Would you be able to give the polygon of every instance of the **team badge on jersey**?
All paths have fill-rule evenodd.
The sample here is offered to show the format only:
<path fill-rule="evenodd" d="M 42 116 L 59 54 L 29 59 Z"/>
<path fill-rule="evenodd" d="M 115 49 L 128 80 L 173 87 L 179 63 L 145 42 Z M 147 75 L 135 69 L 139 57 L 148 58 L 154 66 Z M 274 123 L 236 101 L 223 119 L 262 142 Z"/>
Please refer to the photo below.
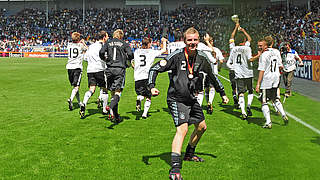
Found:
<path fill-rule="evenodd" d="M 160 66 L 165 66 L 167 63 L 167 61 L 163 59 L 164 60 L 160 60 Z"/>

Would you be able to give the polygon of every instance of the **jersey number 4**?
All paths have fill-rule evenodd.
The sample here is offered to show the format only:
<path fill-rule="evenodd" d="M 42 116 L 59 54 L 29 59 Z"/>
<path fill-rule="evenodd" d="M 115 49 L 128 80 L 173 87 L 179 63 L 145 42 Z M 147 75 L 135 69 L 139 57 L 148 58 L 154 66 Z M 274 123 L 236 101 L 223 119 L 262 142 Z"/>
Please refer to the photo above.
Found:
<path fill-rule="evenodd" d="M 241 54 L 238 54 L 237 56 L 236 63 L 240 64 L 241 66 L 242 63 L 241 58 Z"/>

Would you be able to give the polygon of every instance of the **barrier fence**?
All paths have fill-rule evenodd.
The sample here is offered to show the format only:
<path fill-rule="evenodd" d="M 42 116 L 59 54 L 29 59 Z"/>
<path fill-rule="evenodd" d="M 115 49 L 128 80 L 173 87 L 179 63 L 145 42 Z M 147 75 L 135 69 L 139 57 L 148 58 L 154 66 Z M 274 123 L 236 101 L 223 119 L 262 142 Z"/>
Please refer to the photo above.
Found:
<path fill-rule="evenodd" d="M 294 74 L 296 78 L 297 77 L 309 80 L 320 82 L 320 56 L 308 55 L 300 55 L 303 61 L 304 65 L 303 67 L 299 67 L 298 64 L 298 60 L 297 63 L 297 68 Z M 69 53 L 65 52 L 0 52 L 0 57 L 22 57 L 43 58 L 67 58 Z M 160 56 L 163 57 L 165 56 Z"/>

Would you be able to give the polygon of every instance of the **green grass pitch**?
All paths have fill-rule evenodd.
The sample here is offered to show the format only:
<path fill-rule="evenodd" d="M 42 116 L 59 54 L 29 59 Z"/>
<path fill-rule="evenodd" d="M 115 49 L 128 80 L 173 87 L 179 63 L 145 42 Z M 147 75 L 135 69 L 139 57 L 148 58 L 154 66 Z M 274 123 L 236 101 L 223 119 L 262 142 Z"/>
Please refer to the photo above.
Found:
<path fill-rule="evenodd" d="M 93 95 L 87 107 L 85 119 L 79 119 L 79 107 L 69 112 L 66 101 L 70 94 L 71 88 L 67 79 L 67 72 L 65 68 L 66 59 L 0 58 L 0 179 L 122 179 L 168 179 L 168 171 L 170 167 L 170 159 L 171 143 L 175 130 L 171 116 L 168 112 L 166 101 L 166 92 L 168 85 L 168 78 L 167 73 L 160 74 L 156 86 L 160 91 L 160 96 L 152 98 L 149 119 L 141 119 L 141 114 L 135 112 L 135 105 L 136 95 L 134 90 L 133 69 L 127 69 L 126 86 L 120 99 L 119 110 L 124 121 L 118 125 L 114 125 L 105 118 L 97 107 L 96 101 L 98 92 Z M 319 179 L 320 157 L 320 135 L 290 118 L 289 126 L 284 126 L 281 118 L 270 107 L 273 126 L 272 130 L 260 128 L 265 121 L 258 101 L 255 97 L 252 105 L 253 115 L 247 122 L 240 119 L 240 110 L 233 110 L 232 101 L 227 105 L 220 105 L 222 99 L 216 94 L 213 115 L 206 115 L 207 130 L 197 146 L 196 152 L 206 160 L 202 163 L 183 162 L 182 174 L 185 180 L 238 179 Z M 320 130 L 320 103 L 295 93 L 292 97 L 288 98 L 284 106 L 287 111 L 316 128 Z M 87 77 L 84 69 L 80 90 L 81 100 L 87 88 Z M 220 78 L 230 99 L 231 89 L 229 82 Z M 222 70 L 221 74 L 227 77 L 227 70 Z M 187 136 L 188 138 L 193 129 L 191 125 Z M 188 140 L 186 139 L 183 148 L 183 154 Z"/>

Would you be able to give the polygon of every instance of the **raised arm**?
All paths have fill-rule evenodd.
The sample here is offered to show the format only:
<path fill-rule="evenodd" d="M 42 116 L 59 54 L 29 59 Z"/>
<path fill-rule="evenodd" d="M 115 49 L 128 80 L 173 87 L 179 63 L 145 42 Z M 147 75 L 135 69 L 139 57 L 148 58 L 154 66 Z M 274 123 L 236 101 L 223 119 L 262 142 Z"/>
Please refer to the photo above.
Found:
<path fill-rule="evenodd" d="M 238 22 L 235 26 L 235 27 L 231 35 L 230 39 L 234 39 L 235 35 L 237 31 L 240 26 L 240 25 Z"/>
<path fill-rule="evenodd" d="M 244 33 L 246 37 L 248 42 L 251 42 L 252 40 L 251 36 L 247 33 L 245 29 L 240 27 L 239 31 L 242 31 Z"/>

